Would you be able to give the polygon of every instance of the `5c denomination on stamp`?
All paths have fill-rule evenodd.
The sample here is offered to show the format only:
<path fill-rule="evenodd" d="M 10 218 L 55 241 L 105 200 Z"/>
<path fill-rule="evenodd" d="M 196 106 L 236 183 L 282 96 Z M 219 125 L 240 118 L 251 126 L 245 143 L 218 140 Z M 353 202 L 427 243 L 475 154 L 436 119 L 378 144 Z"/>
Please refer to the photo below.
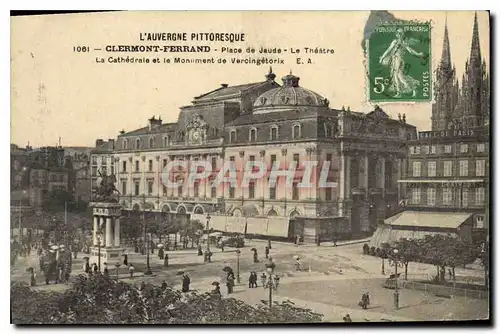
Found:
<path fill-rule="evenodd" d="M 379 25 L 370 36 L 367 41 L 368 45 L 368 75 L 369 85 L 368 100 L 375 102 L 431 101 L 431 63 L 430 58 L 431 50 L 430 23 L 400 22 L 392 22 Z"/>

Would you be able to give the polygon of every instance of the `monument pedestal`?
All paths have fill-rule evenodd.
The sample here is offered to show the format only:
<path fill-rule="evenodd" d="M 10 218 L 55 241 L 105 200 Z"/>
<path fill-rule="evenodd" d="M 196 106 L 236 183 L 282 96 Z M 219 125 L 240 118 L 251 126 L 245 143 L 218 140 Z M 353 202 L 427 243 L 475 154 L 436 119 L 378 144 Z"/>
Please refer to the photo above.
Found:
<path fill-rule="evenodd" d="M 118 262 L 123 263 L 122 255 L 124 252 L 124 247 L 121 246 L 120 235 L 120 227 L 121 205 L 117 203 L 101 202 L 93 202 L 89 204 L 93 209 L 93 245 L 90 249 L 90 264 L 95 263 L 99 265 L 99 252 L 100 254 L 100 258 L 101 270 L 102 270 L 104 261 L 108 264 L 108 269 L 114 268 L 114 265 Z M 101 245 L 99 250 L 99 244 Z"/>

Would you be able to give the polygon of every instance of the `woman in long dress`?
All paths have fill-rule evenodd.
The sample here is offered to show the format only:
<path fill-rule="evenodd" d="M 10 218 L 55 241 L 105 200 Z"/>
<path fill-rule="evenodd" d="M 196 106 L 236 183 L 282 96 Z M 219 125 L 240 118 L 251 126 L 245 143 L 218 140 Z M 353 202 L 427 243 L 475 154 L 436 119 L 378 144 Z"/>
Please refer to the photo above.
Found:
<path fill-rule="evenodd" d="M 414 56 L 424 58 L 424 54 L 418 52 L 411 48 L 410 44 L 414 44 L 417 40 L 413 39 L 407 39 L 404 35 L 403 29 L 399 28 L 396 32 L 396 39 L 393 40 L 388 48 L 379 59 L 380 64 L 390 67 L 390 85 L 388 89 L 391 92 L 395 93 L 394 97 L 398 97 L 402 95 L 412 93 L 414 97 L 416 94 L 416 90 L 420 84 L 420 82 L 404 72 L 406 71 L 404 58 L 407 52 Z"/>

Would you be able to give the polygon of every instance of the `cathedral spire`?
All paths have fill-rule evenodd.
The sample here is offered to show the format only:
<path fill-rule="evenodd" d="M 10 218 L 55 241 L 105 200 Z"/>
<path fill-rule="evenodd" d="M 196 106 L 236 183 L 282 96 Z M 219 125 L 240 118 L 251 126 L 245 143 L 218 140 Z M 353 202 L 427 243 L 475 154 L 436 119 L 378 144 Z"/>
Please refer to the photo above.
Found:
<path fill-rule="evenodd" d="M 480 66 L 481 62 L 481 55 L 479 39 L 478 23 L 477 18 L 477 12 L 475 12 L 474 19 L 473 31 L 471 47 L 470 55 L 470 59 L 469 63 L 472 67 L 476 66 Z"/>
<path fill-rule="evenodd" d="M 446 18 L 445 26 L 443 44 L 442 55 L 441 60 L 441 64 L 442 69 L 451 69 L 451 62 L 450 47 L 448 31 L 447 23 L 447 19 Z"/>

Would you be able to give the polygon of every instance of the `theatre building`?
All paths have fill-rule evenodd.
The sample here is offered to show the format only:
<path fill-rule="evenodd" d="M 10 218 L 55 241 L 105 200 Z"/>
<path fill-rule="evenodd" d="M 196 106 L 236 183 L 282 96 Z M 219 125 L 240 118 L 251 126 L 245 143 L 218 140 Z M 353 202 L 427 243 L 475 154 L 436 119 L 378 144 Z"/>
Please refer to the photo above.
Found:
<path fill-rule="evenodd" d="M 397 210 L 399 190 L 397 182 L 404 174 L 408 140 L 416 139 L 416 129 L 401 119 L 391 119 L 381 108 L 376 107 L 368 113 L 355 112 L 343 107 L 334 108 L 326 98 L 299 85 L 300 78 L 290 73 L 282 78 L 282 85 L 275 82 L 275 74 L 270 70 L 262 82 L 231 86 L 224 84 L 214 90 L 196 97 L 189 106 L 181 107 L 178 122 L 164 124 L 160 118 L 151 117 L 146 127 L 120 134 L 116 140 L 114 155 L 120 201 L 124 209 L 134 215 L 146 211 L 155 212 L 158 220 L 197 219 L 205 224 L 210 214 L 209 228 L 224 232 L 234 232 L 291 239 L 299 234 L 307 242 L 313 242 L 319 237 L 323 240 L 331 239 L 335 235 L 360 235 L 370 233 L 378 223 Z M 227 163 L 233 164 L 239 179 L 246 169 L 248 162 L 264 163 L 263 176 L 252 180 L 246 185 L 216 182 L 220 171 Z M 189 165 L 201 161 L 210 163 L 211 169 L 206 178 L 189 182 Z M 279 177 L 274 187 L 268 183 L 273 164 L 288 172 L 290 164 L 298 164 L 287 185 L 287 175 Z M 174 162 L 184 161 L 187 167 L 167 168 Z M 179 187 L 166 187 L 166 177 L 178 183 Z M 317 161 L 317 167 L 309 173 L 306 165 Z M 251 172 L 260 173 L 260 168 L 253 167 Z M 322 174 L 327 187 L 321 185 Z M 306 187 L 301 187 L 300 183 L 311 183 Z M 325 162 L 330 166 L 324 170 Z"/>

